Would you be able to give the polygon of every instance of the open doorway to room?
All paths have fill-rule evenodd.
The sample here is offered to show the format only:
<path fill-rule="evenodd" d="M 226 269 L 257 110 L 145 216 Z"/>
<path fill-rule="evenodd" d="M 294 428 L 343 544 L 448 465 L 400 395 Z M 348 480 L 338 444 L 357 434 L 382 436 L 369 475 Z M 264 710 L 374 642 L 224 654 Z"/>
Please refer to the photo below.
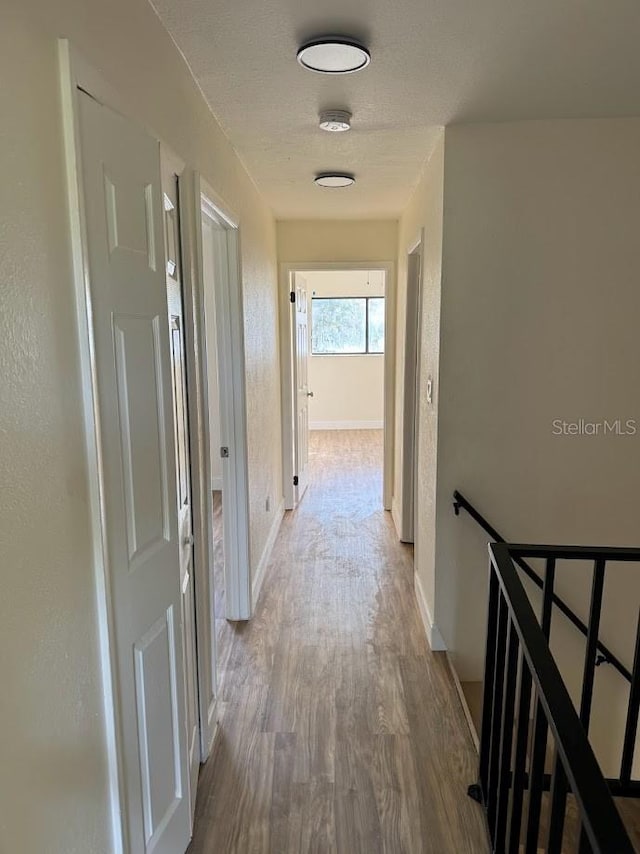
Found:
<path fill-rule="evenodd" d="M 291 265 L 283 270 L 288 311 L 283 312 L 283 445 L 286 507 L 293 508 L 300 502 L 309 482 L 310 473 L 318 469 L 308 463 L 327 454 L 334 460 L 366 445 L 366 457 L 378 474 L 377 501 L 390 510 L 392 450 L 393 359 L 385 356 L 394 352 L 391 340 L 393 331 L 390 264 L 308 265 L 302 269 Z"/>
<path fill-rule="evenodd" d="M 204 322 L 203 358 L 209 442 L 204 450 L 208 460 L 206 489 L 209 520 L 209 545 L 210 609 L 213 616 L 216 680 L 219 685 L 223 681 L 236 621 L 243 621 L 251 617 L 251 587 L 249 575 L 248 510 L 248 488 L 244 394 L 244 355 L 242 303 L 238 265 L 237 229 L 223 209 L 212 202 L 209 193 L 202 192 L 200 199 L 201 245 Z"/>
<path fill-rule="evenodd" d="M 418 404 L 420 384 L 419 368 L 420 362 L 420 335 L 422 308 L 422 257 L 423 237 L 422 232 L 407 250 L 407 273 L 404 356 L 402 436 L 400 438 L 402 486 L 400 520 L 399 528 L 401 541 L 413 544 L 416 525 L 416 488 L 415 473 L 417 469 L 418 415 Z M 429 398 L 431 394 L 431 385 L 429 380 L 426 391 Z"/>

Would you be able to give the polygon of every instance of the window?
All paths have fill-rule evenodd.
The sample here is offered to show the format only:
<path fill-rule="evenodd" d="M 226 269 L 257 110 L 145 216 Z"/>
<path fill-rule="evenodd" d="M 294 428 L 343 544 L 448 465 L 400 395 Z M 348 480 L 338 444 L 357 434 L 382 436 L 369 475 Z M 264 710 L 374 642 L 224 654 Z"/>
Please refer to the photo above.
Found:
<path fill-rule="evenodd" d="M 340 298 L 314 298 L 312 300 L 312 354 L 318 355 L 335 354 L 368 354 L 384 352 L 384 297 Z"/>

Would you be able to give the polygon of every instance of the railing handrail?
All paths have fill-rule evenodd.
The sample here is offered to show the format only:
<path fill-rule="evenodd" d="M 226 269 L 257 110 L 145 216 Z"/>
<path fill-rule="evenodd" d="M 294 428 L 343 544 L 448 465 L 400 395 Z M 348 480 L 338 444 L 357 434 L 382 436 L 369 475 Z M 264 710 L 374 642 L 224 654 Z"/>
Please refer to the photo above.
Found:
<path fill-rule="evenodd" d="M 520 549 L 532 550 L 539 547 L 512 547 L 504 542 L 489 545 L 492 564 L 531 675 L 537 694 L 554 737 L 557 751 L 560 758 L 571 790 L 579 806 L 584 830 L 594 851 L 603 854 L 623 854 L 634 851 L 582 725 L 550 650 L 547 641 L 514 565 Z"/>
<path fill-rule="evenodd" d="M 639 549 L 595 547 L 587 548 L 576 546 L 551 547 L 531 545 L 510 545 L 513 559 L 535 585 L 543 590 L 544 582 L 540 575 L 523 558 L 545 558 L 552 552 L 557 558 L 595 560 L 606 555 L 610 560 L 621 561 L 640 561 L 640 553 Z M 460 508 L 464 509 L 489 536 L 500 545 L 507 541 L 486 519 L 463 494 L 456 489 L 453 494 L 453 504 L 456 515 L 459 515 Z M 601 655 L 598 664 L 609 663 L 628 681 L 632 681 L 632 673 L 605 644 L 598 640 L 597 647 Z M 552 599 L 553 603 L 574 626 L 587 638 L 589 628 L 561 597 L 554 593 Z"/>

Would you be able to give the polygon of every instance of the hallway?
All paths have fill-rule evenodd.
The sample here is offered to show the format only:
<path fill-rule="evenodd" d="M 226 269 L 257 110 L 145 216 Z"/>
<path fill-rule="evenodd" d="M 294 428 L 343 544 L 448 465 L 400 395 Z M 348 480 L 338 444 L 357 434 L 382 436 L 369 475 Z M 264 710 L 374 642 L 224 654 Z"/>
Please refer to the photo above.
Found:
<path fill-rule="evenodd" d="M 299 509 L 285 516 L 253 622 L 235 627 L 220 698 L 221 725 L 212 755 L 200 775 L 194 835 L 188 854 L 230 854 L 322 852 L 412 854 L 460 854 L 487 851 L 482 811 L 466 796 L 466 786 L 475 779 L 477 758 L 445 659 L 429 651 L 413 593 L 412 550 L 398 542 L 390 515 L 381 509 L 382 431 L 344 431 L 311 433 L 311 483 Z"/>

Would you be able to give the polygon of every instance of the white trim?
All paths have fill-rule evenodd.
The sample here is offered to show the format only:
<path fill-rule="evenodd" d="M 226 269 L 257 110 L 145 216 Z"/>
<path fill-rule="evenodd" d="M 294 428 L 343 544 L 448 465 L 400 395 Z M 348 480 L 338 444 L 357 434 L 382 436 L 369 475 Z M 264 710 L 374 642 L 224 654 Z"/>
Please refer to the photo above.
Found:
<path fill-rule="evenodd" d="M 193 564 L 194 574 L 196 618 L 198 698 L 200 729 L 200 758 L 203 763 L 209 755 L 215 729 L 215 712 L 217 692 L 215 664 L 215 631 L 210 617 L 212 597 L 209 568 L 212 561 L 213 547 L 211 494 L 209 488 L 209 465 L 208 446 L 204 446 L 199 437 L 208 435 L 203 412 L 203 377 L 199 369 L 203 351 L 203 314 L 201 308 L 200 269 L 198 265 L 198 239 L 199 219 L 195 219 L 193 211 L 198 192 L 197 179 L 192 170 L 183 168 L 179 175 L 179 193 L 185 340 L 187 372 L 187 397 L 191 470 L 192 518 L 194 542 Z M 161 154 L 167 156 L 167 147 L 161 144 Z"/>
<path fill-rule="evenodd" d="M 446 651 L 447 648 L 441 635 L 431 616 L 422 584 L 417 573 L 414 573 L 414 585 L 415 593 L 419 609 L 426 635 L 430 648 L 433 652 L 440 651 Z"/>
<path fill-rule="evenodd" d="M 475 748 L 479 753 L 479 738 L 473 718 L 465 695 L 451 656 L 448 651 L 445 653 L 447 661 L 454 683 L 466 720 Z"/>
<path fill-rule="evenodd" d="M 206 745 L 206 757 L 210 756 L 217 735 L 219 731 L 219 722 L 217 706 L 217 695 L 209 705 L 207 718 L 208 730 L 208 737 Z"/>
<path fill-rule="evenodd" d="M 401 534 L 401 524 L 400 509 L 398 505 L 397 497 L 394 495 L 392 500 L 391 513 L 392 519 L 394 524 L 399 538 Z"/>
<path fill-rule="evenodd" d="M 197 175 L 197 205 L 199 282 L 203 281 L 201 221 L 203 216 L 208 217 L 219 232 L 220 251 L 214 259 L 216 266 L 215 284 L 216 320 L 219 378 L 221 445 L 229 448 L 229 458 L 223 460 L 223 491 L 225 495 L 225 511 L 223 515 L 223 532 L 225 559 L 225 586 L 226 618 L 233 620 L 248 620 L 252 615 L 249 521 L 249 497 L 244 330 L 239 220 L 224 204 L 204 179 Z M 203 439 L 206 449 L 210 447 L 208 416 L 208 394 L 206 354 L 206 340 L 204 340 L 199 368 L 205 380 L 203 387 L 205 410 L 203 416 L 205 430 Z M 200 311 L 204 312 L 203 294 L 201 289 Z M 209 467 L 207 481 L 211 482 Z"/>
<path fill-rule="evenodd" d="M 423 243 L 424 239 L 424 228 L 420 228 L 412 241 L 408 244 L 407 249 L 407 255 L 416 253 Z"/>
<path fill-rule="evenodd" d="M 280 264 L 279 288 L 282 435 L 283 492 L 286 510 L 295 508 L 295 493 L 293 484 L 294 461 L 293 398 L 292 392 L 293 372 L 293 342 L 291 318 L 292 314 L 289 296 L 292 286 L 291 280 L 294 273 L 340 270 L 372 270 L 385 272 L 385 343 L 384 366 L 384 427 L 383 504 L 385 510 L 391 510 L 392 504 L 394 469 L 395 382 L 396 354 L 395 350 L 396 296 L 395 261 L 346 261 L 342 262 L 288 262 Z"/>
<path fill-rule="evenodd" d="M 98 402 L 95 395 L 96 383 L 93 333 L 88 319 L 91 311 L 89 285 L 84 273 L 88 268 L 85 255 L 87 247 L 80 156 L 79 131 L 77 121 L 77 94 L 79 84 L 87 91 L 97 91 L 102 95 L 108 88 L 90 68 L 81 61 L 67 39 L 58 39 L 58 50 L 61 99 L 73 275 L 75 295 L 80 373 L 83 391 L 84 449 L 87 478 L 96 598 L 105 734 L 112 845 L 114 854 L 122 854 L 129 850 L 127 804 L 126 800 L 120 704 L 114 637 L 115 633 L 111 582 L 103 512 L 103 464 L 99 434 Z"/>
<path fill-rule="evenodd" d="M 310 422 L 309 429 L 313 431 L 316 430 L 378 430 L 384 428 L 384 420 L 363 421 L 357 420 L 352 421 L 338 420 L 336 421 L 318 421 Z"/>
<path fill-rule="evenodd" d="M 401 521 L 400 537 L 403 542 L 413 543 L 415 539 L 417 503 L 415 492 L 418 475 L 418 403 L 420 390 L 421 332 L 423 281 L 424 228 L 407 248 L 407 280 L 404 325 L 404 365 L 402 383 L 402 424 L 401 447 L 400 494 L 401 498 L 400 517 Z M 411 258 L 417 258 L 418 268 L 414 291 L 410 294 L 410 285 L 415 284 L 410 278 Z M 410 304 L 410 295 L 415 300 L 415 304 Z"/>
<path fill-rule="evenodd" d="M 202 178 L 201 183 L 203 188 L 201 194 L 201 211 L 215 221 L 219 221 L 229 229 L 239 229 L 240 224 L 240 220 L 238 216 L 220 195 L 216 193 L 206 181 Z"/>
<path fill-rule="evenodd" d="M 253 577 L 252 588 L 252 602 L 253 610 L 255 611 L 266 572 L 274 546 L 285 513 L 284 501 L 281 501 L 274 515 L 273 521 L 264 547 L 263 552 Z"/>

